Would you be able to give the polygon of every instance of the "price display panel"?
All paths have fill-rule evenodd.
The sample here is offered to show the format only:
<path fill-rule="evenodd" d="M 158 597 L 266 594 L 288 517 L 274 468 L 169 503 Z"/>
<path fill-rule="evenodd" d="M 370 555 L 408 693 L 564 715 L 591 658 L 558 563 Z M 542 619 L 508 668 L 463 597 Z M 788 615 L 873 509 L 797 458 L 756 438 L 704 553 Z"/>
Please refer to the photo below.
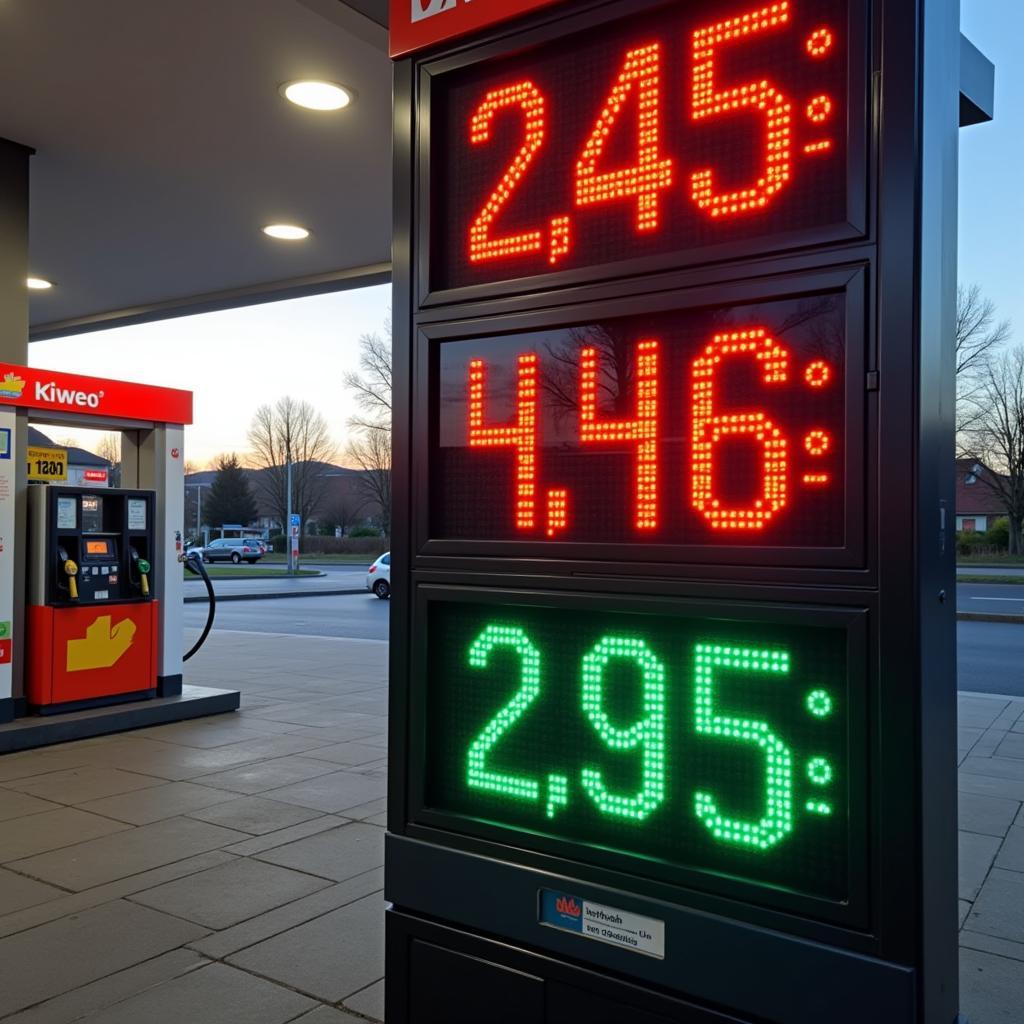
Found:
<path fill-rule="evenodd" d="M 435 349 L 434 443 L 429 478 L 432 538 L 469 541 L 531 541 L 551 548 L 559 542 L 613 545 L 615 558 L 640 546 L 677 547 L 676 557 L 719 558 L 731 549 L 773 549 L 775 562 L 827 559 L 850 543 L 862 499 L 863 347 L 860 305 L 844 291 L 753 303 L 613 317 L 541 330 L 442 341 Z"/>
<path fill-rule="evenodd" d="M 431 600 L 425 693 L 425 809 L 461 819 L 457 827 L 573 859 L 619 866 L 633 873 L 715 890 L 715 876 L 815 900 L 839 914 L 852 903 L 863 855 L 851 851 L 851 836 L 863 820 L 864 768 L 857 755 L 864 711 L 862 693 L 855 681 L 862 636 L 858 613 L 780 615 L 777 608 L 760 619 L 709 612 L 707 602 L 668 614 L 640 614 L 602 607 L 570 608 L 516 602 L 503 604 Z M 780 897 L 763 893 L 755 898 L 770 904 Z"/>
<path fill-rule="evenodd" d="M 647 257 L 690 254 L 673 262 L 690 262 L 823 240 L 855 237 L 863 232 L 865 149 L 863 11 L 859 0 L 784 0 L 741 3 L 697 2 L 667 4 L 587 31 L 502 58 L 437 73 L 429 78 L 430 160 L 430 288 L 435 291 L 495 283 Z"/>

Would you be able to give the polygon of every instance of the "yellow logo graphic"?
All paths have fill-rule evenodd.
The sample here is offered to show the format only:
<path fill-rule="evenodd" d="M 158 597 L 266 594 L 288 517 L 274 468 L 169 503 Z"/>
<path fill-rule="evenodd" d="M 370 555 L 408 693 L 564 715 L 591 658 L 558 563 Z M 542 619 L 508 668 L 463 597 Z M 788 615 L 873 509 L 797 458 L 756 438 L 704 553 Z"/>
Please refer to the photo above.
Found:
<path fill-rule="evenodd" d="M 0 397 L 13 398 L 18 398 L 22 397 L 27 381 L 16 374 L 12 372 L 7 372 L 0 384 Z"/>
<path fill-rule="evenodd" d="M 74 672 L 109 668 L 115 665 L 131 646 L 137 629 L 136 624 L 129 620 L 125 620 L 112 627 L 111 615 L 104 615 L 99 617 L 88 627 L 85 638 L 68 641 L 67 652 L 67 672 Z"/>

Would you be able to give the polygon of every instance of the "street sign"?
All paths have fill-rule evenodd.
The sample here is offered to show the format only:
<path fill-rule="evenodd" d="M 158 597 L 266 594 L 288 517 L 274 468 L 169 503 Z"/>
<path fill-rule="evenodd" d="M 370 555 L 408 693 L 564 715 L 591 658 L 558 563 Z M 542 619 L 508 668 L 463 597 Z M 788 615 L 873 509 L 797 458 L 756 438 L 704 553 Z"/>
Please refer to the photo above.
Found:
<path fill-rule="evenodd" d="M 630 1019 L 773 1024 L 952 1024 L 957 1014 L 955 667 L 953 605 L 951 360 L 955 266 L 958 18 L 953 0 L 929 0 L 922 11 L 871 0 L 691 1 L 559 5 L 396 64 L 398 219 L 395 248 L 395 413 L 391 750 L 387 873 L 389 1021 Z"/>
<path fill-rule="evenodd" d="M 29 481 L 64 482 L 68 480 L 68 453 L 66 449 L 35 446 L 29 446 L 26 450 L 28 473 Z"/>
<path fill-rule="evenodd" d="M 298 514 L 290 514 L 289 524 L 292 529 L 296 529 L 300 527 L 301 523 L 301 516 Z"/>

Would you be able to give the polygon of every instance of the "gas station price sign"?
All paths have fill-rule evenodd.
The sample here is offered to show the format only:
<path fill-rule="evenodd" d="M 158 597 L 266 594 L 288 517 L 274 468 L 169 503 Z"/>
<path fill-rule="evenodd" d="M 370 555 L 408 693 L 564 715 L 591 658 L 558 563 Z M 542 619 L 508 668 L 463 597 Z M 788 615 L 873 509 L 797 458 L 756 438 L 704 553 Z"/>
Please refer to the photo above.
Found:
<path fill-rule="evenodd" d="M 859 0 L 698 1 L 669 4 L 509 56 L 439 72 L 430 80 L 431 289 L 440 290 L 494 283 L 658 255 L 690 253 L 697 262 L 716 257 L 710 248 L 766 252 L 776 239 L 804 244 L 815 231 L 836 239 L 861 234 L 864 164 L 849 173 L 865 152 L 863 45 L 857 45 Z"/>
<path fill-rule="evenodd" d="M 728 548 L 841 549 L 848 538 L 848 498 L 860 499 L 861 489 L 847 462 L 848 435 L 859 439 L 864 391 L 847 390 L 847 376 L 859 380 L 864 338 L 847 338 L 849 297 L 844 293 L 823 293 L 751 304 L 630 315 L 538 331 L 443 341 L 436 347 L 435 445 L 430 465 L 431 537 L 444 539 L 592 543 L 612 545 L 683 545 L 721 551 Z"/>
<path fill-rule="evenodd" d="M 841 904 L 850 899 L 851 816 L 865 789 L 850 739 L 863 712 L 862 697 L 849 685 L 853 633 L 847 625 L 795 622 L 731 619 L 701 611 L 669 615 L 438 600 L 430 602 L 426 729 L 425 808 L 486 829 L 515 830 L 514 844 L 546 850 L 545 840 L 558 842 L 560 855 L 588 861 L 627 857 L 633 873 L 680 879 L 679 869 L 724 876 Z"/>

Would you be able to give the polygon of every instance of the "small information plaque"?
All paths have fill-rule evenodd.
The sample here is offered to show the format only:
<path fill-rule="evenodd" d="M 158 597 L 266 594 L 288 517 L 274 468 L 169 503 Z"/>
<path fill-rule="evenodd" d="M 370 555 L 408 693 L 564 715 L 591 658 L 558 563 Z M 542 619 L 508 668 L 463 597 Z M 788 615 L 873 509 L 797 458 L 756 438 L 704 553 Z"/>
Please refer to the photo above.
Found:
<path fill-rule="evenodd" d="M 663 921 L 591 902 L 566 893 L 541 889 L 539 921 L 543 925 L 577 933 L 583 937 L 613 945 L 664 960 L 665 930 Z"/>

